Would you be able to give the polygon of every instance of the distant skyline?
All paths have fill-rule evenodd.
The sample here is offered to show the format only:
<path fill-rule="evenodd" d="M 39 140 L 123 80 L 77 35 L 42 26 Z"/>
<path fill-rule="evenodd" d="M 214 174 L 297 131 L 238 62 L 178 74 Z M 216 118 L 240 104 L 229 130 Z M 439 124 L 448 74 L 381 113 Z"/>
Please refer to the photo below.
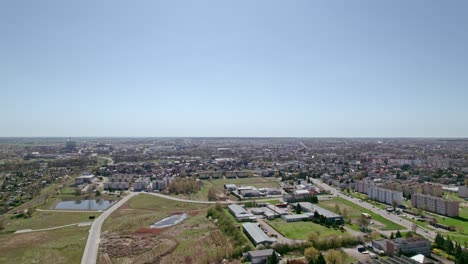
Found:
<path fill-rule="evenodd" d="M 448 1 L 370 1 L 133 1 L 19 1 L 0 1 L 0 112 L 1 116 L 0 137 L 316 137 L 468 137 L 468 2 L 460 0 Z"/>

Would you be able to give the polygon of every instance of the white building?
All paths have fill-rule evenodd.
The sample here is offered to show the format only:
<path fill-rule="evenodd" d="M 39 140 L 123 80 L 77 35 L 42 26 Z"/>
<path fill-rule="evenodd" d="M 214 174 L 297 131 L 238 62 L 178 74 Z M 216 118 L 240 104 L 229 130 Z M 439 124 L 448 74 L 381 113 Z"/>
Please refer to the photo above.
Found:
<path fill-rule="evenodd" d="M 396 203 L 396 205 L 401 205 L 403 200 L 403 193 L 401 192 L 383 188 L 372 186 L 368 188 L 368 197 L 369 199 L 374 200 L 391 205 L 393 205 L 393 203 Z"/>

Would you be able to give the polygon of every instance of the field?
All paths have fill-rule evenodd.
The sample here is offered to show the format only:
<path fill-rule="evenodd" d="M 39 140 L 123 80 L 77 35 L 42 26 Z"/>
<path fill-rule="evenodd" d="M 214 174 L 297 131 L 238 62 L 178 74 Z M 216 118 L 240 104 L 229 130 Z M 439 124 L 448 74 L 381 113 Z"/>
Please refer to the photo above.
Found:
<path fill-rule="evenodd" d="M 94 212 L 84 213 L 78 212 L 74 213 L 64 212 L 42 212 L 36 211 L 31 218 L 24 218 L 12 219 L 5 223 L 5 231 L 14 231 L 24 229 L 40 229 L 83 222 L 90 222 L 89 216 L 93 216 L 97 217 L 101 213 Z"/>
<path fill-rule="evenodd" d="M 169 200 L 146 194 L 142 194 L 133 198 L 110 216 L 104 223 L 102 228 L 103 232 L 101 236 L 99 263 L 144 263 L 148 262 L 167 263 L 196 263 L 219 262 L 226 253 L 232 250 L 230 239 L 223 234 L 212 221 L 206 218 L 206 212 L 210 205 L 186 203 Z M 174 226 L 161 229 L 150 229 L 149 225 L 176 213 L 187 213 L 189 218 Z"/>
<path fill-rule="evenodd" d="M 291 239 L 296 239 L 307 240 L 310 233 L 314 232 L 318 232 L 322 236 L 326 236 L 332 234 L 340 234 L 343 233 L 339 230 L 335 230 L 332 228 L 328 228 L 324 226 L 311 222 L 306 222 L 302 221 L 298 222 L 291 222 L 287 223 L 279 218 L 268 222 L 268 223 L 284 236 Z"/>
<path fill-rule="evenodd" d="M 224 193 L 224 184 L 236 184 L 237 186 L 241 186 L 268 187 L 279 187 L 280 180 L 276 178 L 270 177 L 250 177 L 246 178 L 221 179 L 206 180 L 202 180 L 202 186 L 200 190 L 196 193 L 189 196 L 187 195 L 179 195 L 176 197 L 183 198 L 189 198 L 193 200 L 208 201 L 208 192 L 211 187 L 214 187 L 218 193 Z"/>
<path fill-rule="evenodd" d="M 82 255 L 87 238 L 89 227 L 68 227 L 51 231 L 27 233 L 23 234 L 6 234 L 0 235 L 0 263 L 80 263 Z"/>
<path fill-rule="evenodd" d="M 323 207 L 336 213 L 335 206 L 338 205 L 342 211 L 346 208 L 348 210 L 348 214 L 351 219 L 356 219 L 360 217 L 362 213 L 367 213 L 371 215 L 373 220 L 374 220 L 384 225 L 379 229 L 384 230 L 402 230 L 406 229 L 402 226 L 392 222 L 388 220 L 380 215 L 374 213 L 358 205 L 339 197 L 334 197 L 333 199 L 319 202 L 319 206 Z M 356 229 L 355 225 L 351 226 L 351 228 Z"/>

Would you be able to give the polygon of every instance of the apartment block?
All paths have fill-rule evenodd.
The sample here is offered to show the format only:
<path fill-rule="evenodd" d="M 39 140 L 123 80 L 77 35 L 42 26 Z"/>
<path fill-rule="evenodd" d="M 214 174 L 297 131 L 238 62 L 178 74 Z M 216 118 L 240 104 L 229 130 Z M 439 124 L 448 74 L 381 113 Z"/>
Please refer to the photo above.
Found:
<path fill-rule="evenodd" d="M 368 189 L 371 185 L 372 186 L 370 182 L 362 181 L 358 181 L 356 182 L 355 183 L 354 189 L 356 192 L 363 193 L 368 193 Z"/>
<path fill-rule="evenodd" d="M 383 188 L 374 186 L 368 188 L 368 198 L 372 200 L 377 200 L 377 201 L 391 205 L 393 205 L 393 203 L 396 203 L 396 205 L 401 205 L 403 200 L 403 193 L 401 192 Z"/>
<path fill-rule="evenodd" d="M 414 194 L 412 197 L 412 206 L 416 208 L 420 208 L 427 211 L 435 213 L 452 217 L 455 217 L 459 216 L 459 202 L 442 199 L 443 198 L 422 194 Z"/>
<path fill-rule="evenodd" d="M 427 183 L 422 184 L 421 187 L 421 193 L 433 196 L 442 197 L 443 193 L 443 190 L 442 185 L 435 184 L 425 182 Z"/>
<path fill-rule="evenodd" d="M 459 196 L 463 198 L 467 198 L 468 196 L 468 186 L 459 186 L 458 191 Z"/>

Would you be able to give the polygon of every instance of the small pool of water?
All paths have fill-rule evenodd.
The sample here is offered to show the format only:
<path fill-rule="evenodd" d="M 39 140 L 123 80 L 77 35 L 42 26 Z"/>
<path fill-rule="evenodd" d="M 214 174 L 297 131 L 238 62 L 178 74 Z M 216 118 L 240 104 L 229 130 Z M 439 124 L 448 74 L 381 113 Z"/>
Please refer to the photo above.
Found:
<path fill-rule="evenodd" d="M 173 215 L 169 217 L 163 219 L 151 225 L 150 228 L 162 228 L 172 226 L 177 224 L 188 218 L 188 216 L 185 212 L 184 214 L 179 214 Z"/>
<path fill-rule="evenodd" d="M 91 211 L 104 210 L 111 206 L 112 205 L 114 201 L 97 199 L 92 199 L 94 200 L 80 200 L 62 201 L 57 204 L 54 208 L 54 209 L 59 210 L 87 210 Z"/>

